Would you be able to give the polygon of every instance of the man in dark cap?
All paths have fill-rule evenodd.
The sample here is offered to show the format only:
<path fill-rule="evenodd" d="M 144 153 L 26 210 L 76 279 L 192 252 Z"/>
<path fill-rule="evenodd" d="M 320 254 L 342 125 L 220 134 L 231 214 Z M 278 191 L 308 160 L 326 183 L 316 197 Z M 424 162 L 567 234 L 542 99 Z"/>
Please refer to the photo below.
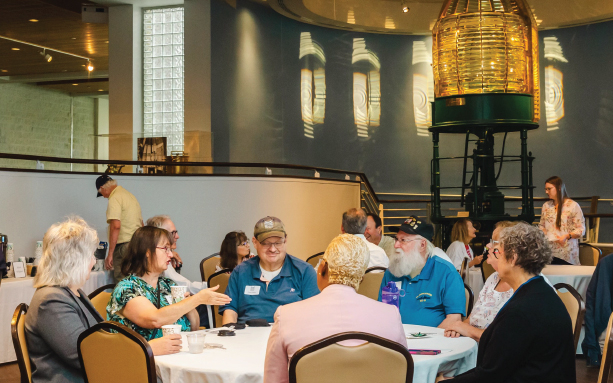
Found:
<path fill-rule="evenodd" d="M 401 293 L 399 309 L 403 324 L 411 324 L 445 328 L 449 323 L 461 320 L 462 315 L 466 316 L 466 301 L 463 283 L 459 274 L 451 263 L 443 259 L 435 254 L 435 247 L 431 241 L 434 231 L 432 225 L 412 215 L 398 227 L 391 227 L 391 231 L 397 232 L 395 240 L 395 251 L 390 258 L 389 267 L 385 273 L 382 281 L 381 288 L 385 287 L 389 282 L 395 282 L 397 287 L 405 292 L 403 297 Z M 382 300 L 381 290 L 378 299 Z"/>
<path fill-rule="evenodd" d="M 125 276 L 121 274 L 121 265 L 124 257 L 127 251 L 128 244 L 131 239 L 133 234 L 138 228 L 143 226 L 142 215 L 140 205 L 135 196 L 122 187 L 117 185 L 117 181 L 105 174 L 97 178 L 96 183 L 96 188 L 98 192 L 97 197 L 103 196 L 109 200 L 106 215 L 109 226 L 108 235 L 109 246 L 105 264 L 106 270 L 114 270 L 114 282 L 117 283 Z"/>

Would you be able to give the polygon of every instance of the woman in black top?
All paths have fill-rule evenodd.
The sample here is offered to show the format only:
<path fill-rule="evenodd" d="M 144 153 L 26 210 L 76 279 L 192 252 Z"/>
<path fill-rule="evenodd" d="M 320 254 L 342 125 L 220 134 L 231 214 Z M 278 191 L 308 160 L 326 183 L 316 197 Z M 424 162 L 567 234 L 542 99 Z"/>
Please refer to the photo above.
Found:
<path fill-rule="evenodd" d="M 575 356 L 571 319 L 564 305 L 556 293 L 544 280 L 540 274 L 545 265 L 551 263 L 552 255 L 548 242 L 540 230 L 525 223 L 521 223 L 511 227 L 503 229 L 500 234 L 500 241 L 494 244 L 493 254 L 498 260 L 498 270 L 501 280 L 511 285 L 515 292 L 505 306 L 501 309 L 492 323 L 481 336 L 478 352 L 476 367 L 448 381 L 455 383 L 499 382 L 504 383 L 534 382 L 543 383 L 576 383 Z"/>

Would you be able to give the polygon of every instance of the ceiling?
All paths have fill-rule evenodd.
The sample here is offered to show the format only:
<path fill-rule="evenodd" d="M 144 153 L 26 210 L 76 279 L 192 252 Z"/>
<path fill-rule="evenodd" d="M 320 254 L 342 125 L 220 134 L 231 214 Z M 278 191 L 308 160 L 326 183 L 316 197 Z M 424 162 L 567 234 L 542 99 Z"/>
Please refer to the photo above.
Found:
<path fill-rule="evenodd" d="M 401 0 L 276 0 L 267 2 L 271 8 L 283 15 L 303 22 L 335 28 L 381 33 L 400 34 L 429 34 L 432 27 L 438 16 L 443 4 L 443 0 L 405 0 L 406 5 L 411 9 L 408 13 L 403 13 Z M 609 20 L 613 20 L 613 0 L 527 0 L 533 10 L 542 30 L 572 26 Z"/>
<path fill-rule="evenodd" d="M 51 51 L 46 52 L 52 55 L 52 62 L 46 62 L 40 53 L 42 49 L 24 44 L 0 39 L 0 81 L 25 82 L 69 93 L 92 93 L 104 89 L 101 93 L 108 92 L 108 24 L 95 24 L 82 22 L 80 13 L 81 1 L 67 0 L 1 0 L 0 5 L 0 35 L 90 58 L 94 69 L 91 73 L 86 70 L 87 60 Z"/>

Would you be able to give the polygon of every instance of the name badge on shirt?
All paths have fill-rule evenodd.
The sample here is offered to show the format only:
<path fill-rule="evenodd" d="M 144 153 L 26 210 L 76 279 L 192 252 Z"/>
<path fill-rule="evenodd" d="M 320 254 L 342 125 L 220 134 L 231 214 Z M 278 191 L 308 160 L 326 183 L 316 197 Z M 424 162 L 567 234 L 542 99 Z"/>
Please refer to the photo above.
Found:
<path fill-rule="evenodd" d="M 260 286 L 247 286 L 246 285 L 244 294 L 247 295 L 259 295 L 260 290 Z"/>

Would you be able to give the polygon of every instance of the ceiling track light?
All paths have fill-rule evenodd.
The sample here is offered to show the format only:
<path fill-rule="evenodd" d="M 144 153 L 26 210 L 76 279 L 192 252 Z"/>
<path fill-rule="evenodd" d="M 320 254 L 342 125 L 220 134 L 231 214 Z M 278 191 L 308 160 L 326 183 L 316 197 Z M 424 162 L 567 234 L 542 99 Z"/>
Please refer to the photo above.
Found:
<path fill-rule="evenodd" d="M 43 49 L 43 51 L 39 53 L 44 57 L 44 58 L 47 62 L 51 62 L 53 57 L 50 54 L 46 53 L 46 49 Z"/>
<path fill-rule="evenodd" d="M 87 69 L 90 72 L 94 70 L 94 66 L 91 64 L 90 60 L 88 60 Z"/>
<path fill-rule="evenodd" d="M 407 13 L 411 10 L 410 9 L 406 0 L 401 0 L 401 8 L 403 13 Z"/>

